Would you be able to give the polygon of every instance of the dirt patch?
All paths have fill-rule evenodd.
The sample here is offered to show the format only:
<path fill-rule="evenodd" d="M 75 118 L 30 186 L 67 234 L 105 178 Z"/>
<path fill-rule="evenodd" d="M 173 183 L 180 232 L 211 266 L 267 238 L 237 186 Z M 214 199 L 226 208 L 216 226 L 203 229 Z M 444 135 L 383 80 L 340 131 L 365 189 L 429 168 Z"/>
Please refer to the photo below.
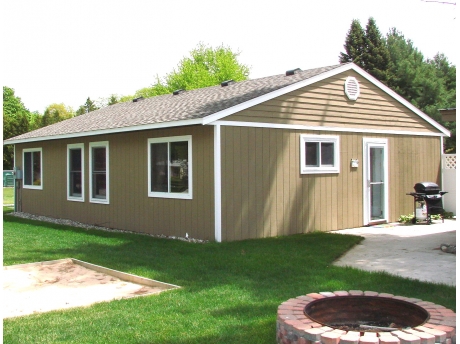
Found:
<path fill-rule="evenodd" d="M 7 318 L 68 308 L 86 306 L 99 302 L 155 294 L 178 286 L 176 286 L 123 273 L 71 259 L 54 261 L 3 267 L 3 297 L 2 314 L 3 318 Z"/>

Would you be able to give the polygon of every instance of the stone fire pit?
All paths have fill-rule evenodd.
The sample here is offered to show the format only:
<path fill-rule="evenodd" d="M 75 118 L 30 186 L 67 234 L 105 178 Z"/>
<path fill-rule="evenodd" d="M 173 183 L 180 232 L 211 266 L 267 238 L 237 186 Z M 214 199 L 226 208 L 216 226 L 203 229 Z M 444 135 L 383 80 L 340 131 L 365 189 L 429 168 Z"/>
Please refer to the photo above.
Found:
<path fill-rule="evenodd" d="M 455 344 L 456 316 L 454 312 L 440 305 L 418 299 L 368 291 L 343 291 L 313 293 L 294 298 L 282 303 L 278 308 L 277 325 L 277 343 L 290 344 L 435 344 Z"/>

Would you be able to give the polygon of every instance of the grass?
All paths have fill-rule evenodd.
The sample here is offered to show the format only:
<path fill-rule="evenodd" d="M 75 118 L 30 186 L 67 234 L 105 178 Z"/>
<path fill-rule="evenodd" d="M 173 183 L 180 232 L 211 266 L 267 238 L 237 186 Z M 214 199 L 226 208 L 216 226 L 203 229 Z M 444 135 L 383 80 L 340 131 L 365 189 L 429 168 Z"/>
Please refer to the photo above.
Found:
<path fill-rule="evenodd" d="M 12 187 L 3 187 L 3 204 L 14 204 L 14 188 Z"/>
<path fill-rule="evenodd" d="M 320 233 L 226 243 L 191 244 L 186 242 L 153 238 L 148 236 L 87 230 L 16 218 L 4 214 L 4 264 L 8 265 L 72 257 L 107 267 L 182 286 L 182 288 L 156 295 L 96 304 L 91 306 L 3 320 L 3 342 L 8 343 L 177 343 L 274 343 L 277 306 L 287 299 L 311 292 L 358 289 L 370 290 L 420 298 L 455 309 L 455 287 L 433 284 L 395 277 L 382 273 L 371 273 L 349 268 L 335 267 L 330 264 L 348 249 L 361 241 L 360 237 Z"/>

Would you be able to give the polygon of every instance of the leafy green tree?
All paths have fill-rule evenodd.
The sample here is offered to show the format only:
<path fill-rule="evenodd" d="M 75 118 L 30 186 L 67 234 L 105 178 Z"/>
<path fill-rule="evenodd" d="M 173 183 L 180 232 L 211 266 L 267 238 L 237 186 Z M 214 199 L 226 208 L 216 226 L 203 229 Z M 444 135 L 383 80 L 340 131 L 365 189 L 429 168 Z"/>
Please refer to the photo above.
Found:
<path fill-rule="evenodd" d="M 363 60 L 365 68 L 368 72 L 382 82 L 386 83 L 388 76 L 388 71 L 390 60 L 389 52 L 385 40 L 382 36 L 376 24 L 375 20 L 371 17 L 368 21 L 365 34 L 365 42 Z"/>
<path fill-rule="evenodd" d="M 81 105 L 74 115 L 78 116 L 81 115 L 85 113 L 89 113 L 90 112 L 98 109 L 94 101 L 91 100 L 90 97 L 88 97 L 84 105 Z"/>
<path fill-rule="evenodd" d="M 239 62 L 237 58 L 239 54 L 232 51 L 229 47 L 221 46 L 213 48 L 200 43 L 197 48 L 192 50 L 189 57 L 184 57 L 179 63 L 177 67 L 171 73 L 167 74 L 163 81 L 157 76 L 156 81 L 152 86 L 138 90 L 134 96 L 150 97 L 162 94 L 170 93 L 178 89 L 183 89 L 188 90 L 206 87 L 220 84 L 223 81 L 232 79 L 236 81 L 246 80 L 249 74 L 249 67 Z"/>
<path fill-rule="evenodd" d="M 346 37 L 344 46 L 345 50 L 345 53 L 341 52 L 339 56 L 339 62 L 342 63 L 354 62 L 357 65 L 364 69 L 366 68 L 363 59 L 365 51 L 365 44 L 366 40 L 365 33 L 359 21 L 355 19 L 352 22 L 349 30 Z"/>
<path fill-rule="evenodd" d="M 107 102 L 107 104 L 108 106 L 116 104 L 116 103 L 120 102 L 119 97 L 117 95 L 113 94 L 109 97 L 109 98 Z"/>
<path fill-rule="evenodd" d="M 72 118 L 74 115 L 73 109 L 67 106 L 66 107 L 63 103 L 57 104 L 55 103 L 48 106 L 45 111 L 44 114 L 41 119 L 42 119 L 42 127 L 59 122 L 66 119 Z"/>
<path fill-rule="evenodd" d="M 4 86 L 3 87 L 3 138 L 6 139 L 25 133 L 29 131 L 29 122 L 30 112 L 24 105 L 19 97 L 15 96 L 14 89 Z M 9 145 L 5 145 L 3 148 L 3 170 L 13 169 L 14 159 L 14 153 L 13 146 Z"/>

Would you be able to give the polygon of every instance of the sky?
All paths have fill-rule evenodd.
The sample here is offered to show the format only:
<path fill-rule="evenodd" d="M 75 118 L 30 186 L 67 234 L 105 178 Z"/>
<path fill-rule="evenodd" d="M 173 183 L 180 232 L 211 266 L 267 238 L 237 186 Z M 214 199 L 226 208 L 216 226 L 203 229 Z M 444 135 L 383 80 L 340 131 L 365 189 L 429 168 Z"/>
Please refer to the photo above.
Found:
<path fill-rule="evenodd" d="M 152 85 L 158 76 L 163 77 L 177 67 L 179 61 L 200 43 L 215 47 L 223 45 L 239 52 L 239 62 L 250 66 L 250 79 L 285 73 L 284 71 L 297 68 L 306 69 L 337 64 L 339 54 L 343 49 L 345 38 L 353 19 L 358 19 L 364 29 L 370 16 L 374 18 L 383 36 L 394 26 L 421 51 L 425 58 L 432 58 L 438 52 L 444 53 L 452 64 L 457 65 L 458 55 L 458 39 L 456 5 L 441 3 L 457 1 L 441 0 L 437 2 L 418 0 L 305 0 L 261 1 L 177 0 L 173 1 L 139 0 L 16 0 L 0 2 L 0 23 L 2 38 L 2 52 L 0 56 L 0 80 L 2 85 L 15 89 L 15 95 L 21 98 L 26 108 L 43 113 L 47 106 L 53 103 L 62 103 L 76 110 L 88 98 L 101 101 L 112 94 L 131 95 L 137 90 Z"/>

